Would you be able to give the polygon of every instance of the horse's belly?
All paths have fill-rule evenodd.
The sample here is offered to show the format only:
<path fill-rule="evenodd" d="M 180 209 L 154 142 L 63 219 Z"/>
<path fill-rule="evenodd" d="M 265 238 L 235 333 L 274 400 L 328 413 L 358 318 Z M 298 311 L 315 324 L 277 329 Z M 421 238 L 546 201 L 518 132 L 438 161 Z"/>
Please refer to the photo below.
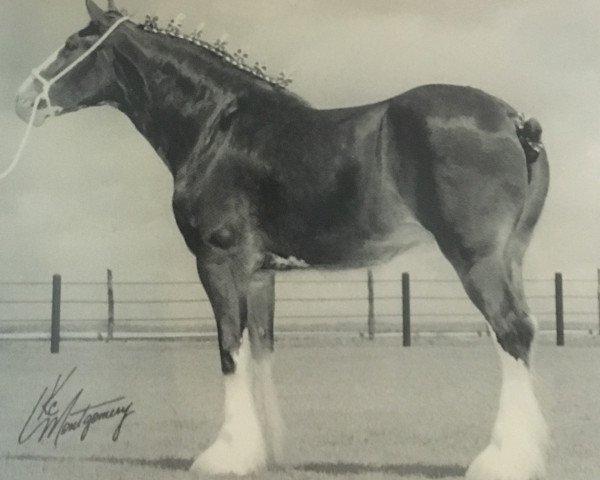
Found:
<path fill-rule="evenodd" d="M 416 245 L 430 240 L 431 236 L 418 222 L 406 222 L 398 225 L 393 231 L 384 235 L 375 235 L 363 237 L 349 235 L 331 236 L 316 238 L 309 244 L 288 256 L 281 256 L 271 253 L 267 254 L 265 262 L 265 268 L 276 270 L 284 270 L 313 268 L 338 269 L 360 268 L 388 262 L 394 257 Z"/>
<path fill-rule="evenodd" d="M 401 223 L 393 232 L 383 236 L 376 236 L 357 242 L 354 248 L 347 251 L 345 256 L 342 260 L 342 265 L 351 268 L 359 268 L 377 264 L 386 263 L 396 256 L 417 245 L 430 240 L 431 236 L 419 223 L 413 222 Z"/>

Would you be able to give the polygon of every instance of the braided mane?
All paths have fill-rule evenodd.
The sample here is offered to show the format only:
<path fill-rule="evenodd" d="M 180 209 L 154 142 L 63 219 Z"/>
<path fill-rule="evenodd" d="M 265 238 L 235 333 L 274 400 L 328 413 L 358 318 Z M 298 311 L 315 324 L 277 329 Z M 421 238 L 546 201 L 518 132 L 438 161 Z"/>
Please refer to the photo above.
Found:
<path fill-rule="evenodd" d="M 206 41 L 201 38 L 203 32 L 204 24 L 200 24 L 191 34 L 183 34 L 181 28 L 184 16 L 181 14 L 170 20 L 166 27 L 162 27 L 158 25 L 159 20 L 157 16 L 153 16 L 147 15 L 144 23 L 140 25 L 145 31 L 177 38 L 185 40 L 219 57 L 225 62 L 240 70 L 250 74 L 259 79 L 279 88 L 285 89 L 293 81 L 283 72 L 279 73 L 277 77 L 270 76 L 267 72 L 266 66 L 258 62 L 253 65 L 248 64 L 248 54 L 241 49 L 236 50 L 233 54 L 226 49 L 227 43 L 225 38 L 218 39 L 212 44 Z"/>

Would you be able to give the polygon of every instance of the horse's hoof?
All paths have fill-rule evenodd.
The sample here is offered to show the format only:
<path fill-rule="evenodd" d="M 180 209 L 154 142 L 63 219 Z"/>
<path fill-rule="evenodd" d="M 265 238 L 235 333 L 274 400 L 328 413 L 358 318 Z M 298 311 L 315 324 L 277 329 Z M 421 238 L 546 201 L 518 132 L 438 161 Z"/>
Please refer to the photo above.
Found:
<path fill-rule="evenodd" d="M 467 471 L 466 476 L 466 480 L 543 480 L 546 478 L 545 473 L 545 466 L 544 455 L 539 451 L 504 451 L 492 444 L 487 447 L 473 462 Z"/>
<path fill-rule="evenodd" d="M 266 456 L 263 442 L 236 442 L 224 440 L 220 438 L 215 443 L 206 450 L 196 459 L 191 468 L 191 471 L 200 475 L 223 475 L 227 474 L 242 475 L 246 475 L 254 473 L 266 467 Z"/>

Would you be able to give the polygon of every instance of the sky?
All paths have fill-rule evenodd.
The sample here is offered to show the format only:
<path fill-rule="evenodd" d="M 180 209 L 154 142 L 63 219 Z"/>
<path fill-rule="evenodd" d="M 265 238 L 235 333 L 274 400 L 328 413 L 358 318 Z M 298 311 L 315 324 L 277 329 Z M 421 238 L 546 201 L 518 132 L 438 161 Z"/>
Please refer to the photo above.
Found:
<path fill-rule="evenodd" d="M 526 258 L 525 276 L 550 278 L 556 270 L 571 278 L 595 278 L 600 262 L 600 70 L 600 3 L 596 0 L 559 1 L 389 0 L 177 0 L 163 1 L 121 0 L 118 4 L 141 22 L 146 13 L 158 14 L 163 22 L 181 12 L 187 15 L 184 28 L 191 31 L 199 22 L 206 22 L 206 38 L 215 39 L 226 31 L 231 46 L 248 48 L 252 59 L 264 61 L 272 72 L 290 71 L 295 82 L 289 88 L 319 108 L 357 105 L 382 100 L 422 84 L 439 82 L 475 86 L 499 97 L 542 123 L 551 167 L 551 185 L 546 207 Z M 0 186 L 0 281 L 49 280 L 54 272 L 72 280 L 102 280 L 110 267 L 118 280 L 195 280 L 195 264 L 177 229 L 171 211 L 172 178 L 156 154 L 122 114 L 110 107 L 89 109 L 47 121 L 42 127 L 34 130 L 19 167 Z M 83 0 L 23 0 L 15 2 L 3 1 L 0 23 L 0 171 L 9 164 L 26 126 L 13 112 L 15 91 L 31 70 L 88 21 Z M 451 278 L 453 271 L 432 242 L 418 247 L 376 271 L 377 276 L 409 271 L 425 277 Z"/>

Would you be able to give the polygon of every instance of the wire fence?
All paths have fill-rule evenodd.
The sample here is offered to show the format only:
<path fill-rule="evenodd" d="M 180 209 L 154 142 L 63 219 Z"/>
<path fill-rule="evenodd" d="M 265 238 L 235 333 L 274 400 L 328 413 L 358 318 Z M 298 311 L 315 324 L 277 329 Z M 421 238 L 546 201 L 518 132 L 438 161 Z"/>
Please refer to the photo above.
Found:
<path fill-rule="evenodd" d="M 102 281 L 62 281 L 59 301 L 60 335 L 64 338 L 154 338 L 214 334 L 216 329 L 209 301 L 198 281 L 115 281 L 109 279 Z M 403 277 L 380 277 L 362 272 L 354 272 L 348 275 L 306 274 L 277 275 L 275 301 L 275 322 L 277 332 L 350 333 L 367 332 L 374 334 L 403 333 L 407 299 L 403 297 Z M 560 306 L 557 295 L 557 278 L 535 278 L 524 281 L 528 301 L 542 332 L 555 332 L 560 312 L 565 331 L 599 335 L 600 313 L 600 273 L 598 278 L 561 278 Z M 458 279 L 422 278 L 410 278 L 410 328 L 413 334 L 481 334 L 488 331 L 483 318 L 467 297 Z M 52 281 L 1 281 L 0 286 L 0 338 L 49 338 L 54 293 Z"/>

